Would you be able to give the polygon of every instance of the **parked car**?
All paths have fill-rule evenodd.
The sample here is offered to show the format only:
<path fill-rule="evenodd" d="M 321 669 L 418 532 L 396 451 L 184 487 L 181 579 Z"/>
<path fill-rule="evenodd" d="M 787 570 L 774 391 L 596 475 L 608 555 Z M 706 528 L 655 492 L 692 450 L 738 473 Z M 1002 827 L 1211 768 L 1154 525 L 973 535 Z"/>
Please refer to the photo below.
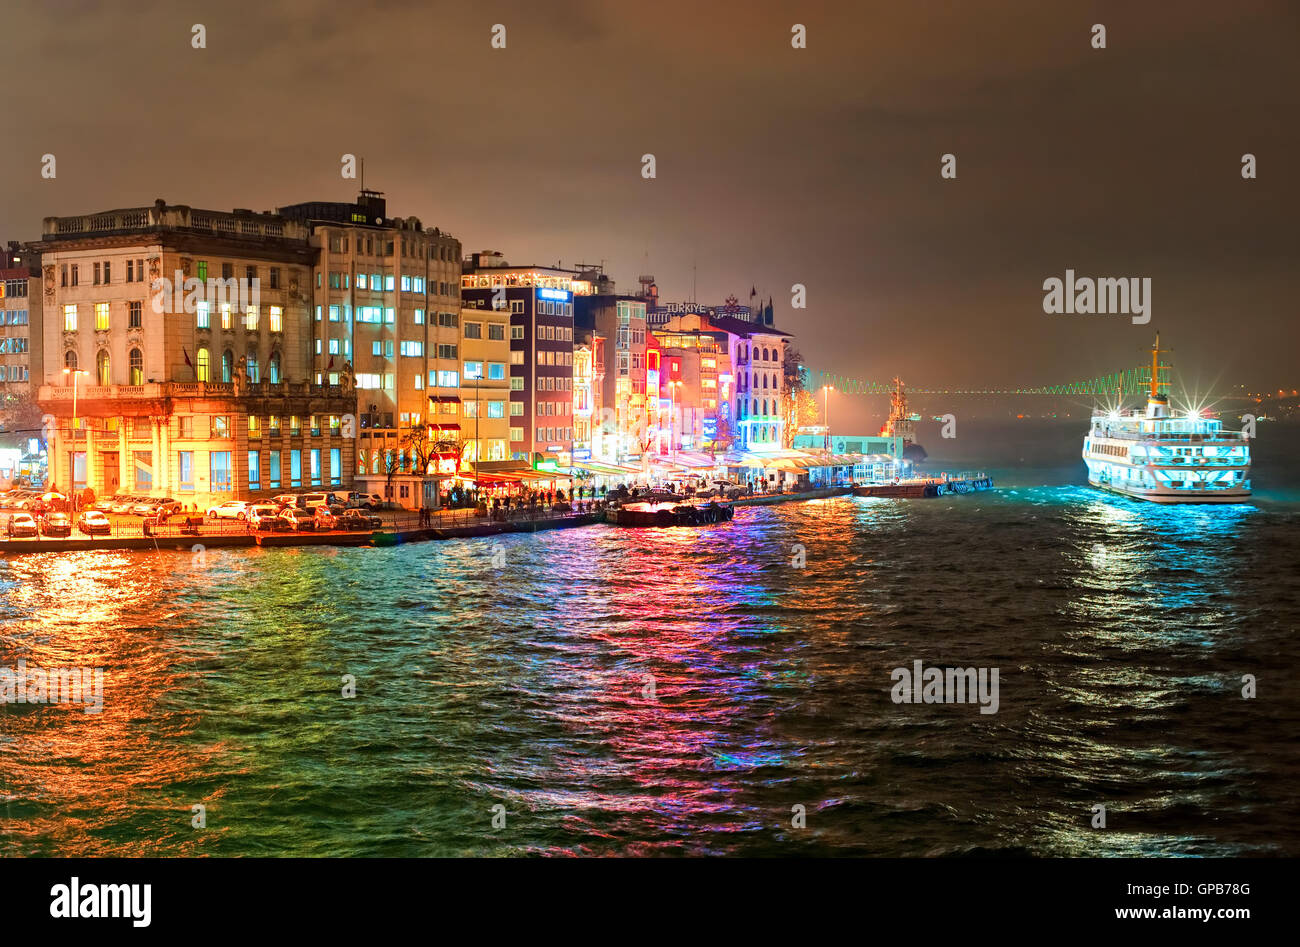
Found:
<path fill-rule="evenodd" d="M 112 503 L 111 508 L 108 512 L 119 514 L 126 514 L 130 512 L 132 508 L 144 498 L 131 495 L 121 494 L 112 498 Z"/>
<path fill-rule="evenodd" d="M 99 499 L 92 504 L 90 508 L 105 513 L 112 512 L 116 504 L 124 502 L 128 499 L 125 495 L 119 494 L 111 497 L 104 497 Z"/>
<path fill-rule="evenodd" d="M 326 531 L 336 529 L 338 524 L 338 518 L 327 506 L 318 506 L 314 512 L 314 529 L 321 531 Z"/>
<path fill-rule="evenodd" d="M 358 493 L 354 492 L 348 494 L 345 506 L 354 509 L 363 509 L 376 510 L 381 508 L 383 504 L 382 498 L 377 494 L 373 494 Z"/>
<path fill-rule="evenodd" d="M 313 511 L 319 506 L 328 505 L 328 498 L 329 494 L 321 492 L 302 494 L 300 505 L 302 508 Z"/>
<path fill-rule="evenodd" d="M 66 513 L 50 513 L 42 519 L 40 532 L 45 536 L 66 538 L 71 536 L 72 530 L 71 518 Z"/>
<path fill-rule="evenodd" d="M 274 521 L 279 517 L 280 509 L 277 505 L 269 503 L 259 503 L 251 506 L 248 512 L 248 519 L 258 530 L 270 530 L 275 528 Z"/>
<path fill-rule="evenodd" d="M 359 509 L 348 509 L 340 516 L 338 522 L 338 528 L 346 530 L 371 530 L 381 528 L 382 522 L 380 517 L 371 515 Z"/>
<path fill-rule="evenodd" d="M 134 515 L 145 517 L 156 517 L 169 515 L 180 510 L 180 505 L 177 501 L 167 498 L 145 498 L 132 506 L 129 512 Z"/>
<path fill-rule="evenodd" d="M 9 516 L 6 526 L 6 533 L 10 538 L 23 537 L 37 537 L 39 533 L 38 525 L 30 513 L 18 512 Z"/>
<path fill-rule="evenodd" d="M 272 498 L 271 502 L 277 505 L 278 508 L 293 507 L 298 505 L 297 496 L 293 494 L 282 494 Z"/>
<path fill-rule="evenodd" d="M 91 509 L 83 512 L 78 516 L 77 526 L 80 531 L 88 535 L 109 534 L 112 528 L 111 523 L 103 512 Z"/>
<path fill-rule="evenodd" d="M 249 501 L 230 500 L 208 509 L 207 514 L 208 519 L 217 519 L 228 518 L 242 520 L 246 520 L 248 516 Z"/>
<path fill-rule="evenodd" d="M 284 524 L 284 528 L 293 531 L 315 531 L 315 517 L 313 513 L 305 510 L 297 509 L 286 509 L 279 514 L 278 519 L 280 523 Z"/>

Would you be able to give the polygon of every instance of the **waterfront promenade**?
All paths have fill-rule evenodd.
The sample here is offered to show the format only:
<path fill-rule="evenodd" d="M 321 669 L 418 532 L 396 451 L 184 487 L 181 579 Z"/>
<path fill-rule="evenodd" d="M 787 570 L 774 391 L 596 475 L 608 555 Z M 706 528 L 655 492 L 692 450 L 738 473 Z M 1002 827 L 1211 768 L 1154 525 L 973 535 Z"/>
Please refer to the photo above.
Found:
<path fill-rule="evenodd" d="M 418 511 L 388 511 L 378 514 L 382 524 L 374 530 L 337 530 L 290 532 L 253 530 L 246 522 L 208 521 L 197 527 L 174 525 L 155 527 L 146 536 L 139 520 L 118 520 L 111 535 L 0 539 L 0 554 L 102 550 L 183 550 L 261 546 L 265 548 L 321 546 L 388 546 L 445 539 L 474 538 L 510 533 L 537 532 L 605 523 L 605 510 L 583 503 L 575 510 L 525 510 L 504 518 L 482 515 L 471 509 L 446 509 L 434 511 L 429 525 L 422 524 Z M 730 501 L 733 506 L 767 505 L 850 495 L 851 486 L 834 486 L 807 491 L 757 494 Z"/>

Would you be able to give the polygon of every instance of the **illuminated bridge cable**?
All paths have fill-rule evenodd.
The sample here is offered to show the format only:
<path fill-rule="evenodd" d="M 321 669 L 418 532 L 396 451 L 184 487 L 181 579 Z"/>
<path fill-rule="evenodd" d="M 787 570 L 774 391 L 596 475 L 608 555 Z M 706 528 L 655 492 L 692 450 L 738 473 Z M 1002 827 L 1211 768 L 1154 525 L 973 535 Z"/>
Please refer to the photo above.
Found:
<path fill-rule="evenodd" d="M 1124 370 L 1090 379 L 1062 384 L 990 389 L 958 388 L 936 385 L 907 385 L 908 391 L 918 394 L 974 395 L 1028 395 L 1108 397 L 1120 392 L 1125 395 L 1137 395 L 1147 393 L 1150 386 L 1151 368 L 1144 366 Z M 805 389 L 816 392 L 827 386 L 843 394 L 884 395 L 893 392 L 893 384 L 845 377 L 806 366 L 799 367 Z M 1159 367 L 1159 387 L 1167 393 L 1171 383 L 1172 367 L 1162 363 Z"/>

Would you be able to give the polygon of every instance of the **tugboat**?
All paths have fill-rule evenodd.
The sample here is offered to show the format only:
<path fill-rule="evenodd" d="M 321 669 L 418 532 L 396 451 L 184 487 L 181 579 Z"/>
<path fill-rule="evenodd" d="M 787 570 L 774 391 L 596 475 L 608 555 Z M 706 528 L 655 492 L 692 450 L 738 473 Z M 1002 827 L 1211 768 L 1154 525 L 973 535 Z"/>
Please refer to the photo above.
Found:
<path fill-rule="evenodd" d="M 1088 469 L 1088 482 L 1095 487 L 1158 503 L 1243 503 L 1251 496 L 1249 439 L 1244 432 L 1222 430 L 1222 421 L 1204 416 L 1196 409 L 1177 417 L 1171 413 L 1168 395 L 1160 391 L 1159 334 L 1152 350 L 1151 386 L 1145 410 L 1094 412 L 1081 454 Z"/>
<path fill-rule="evenodd" d="M 909 412 L 905 389 L 900 377 L 894 377 L 895 389 L 891 396 L 891 411 L 880 431 L 880 437 L 900 438 L 902 443 L 898 456 L 902 459 L 916 463 L 926 460 L 927 453 L 923 447 L 915 442 L 915 422 L 920 420 L 919 414 Z"/>

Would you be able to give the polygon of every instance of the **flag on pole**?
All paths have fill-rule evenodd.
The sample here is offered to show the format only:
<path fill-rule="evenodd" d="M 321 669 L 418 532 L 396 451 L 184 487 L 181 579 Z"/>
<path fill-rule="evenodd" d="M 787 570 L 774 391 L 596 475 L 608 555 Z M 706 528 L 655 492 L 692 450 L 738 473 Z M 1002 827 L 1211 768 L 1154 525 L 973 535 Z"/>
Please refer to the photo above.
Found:
<path fill-rule="evenodd" d="M 192 368 L 193 364 L 188 354 L 187 350 L 183 347 L 183 353 L 186 365 Z"/>

